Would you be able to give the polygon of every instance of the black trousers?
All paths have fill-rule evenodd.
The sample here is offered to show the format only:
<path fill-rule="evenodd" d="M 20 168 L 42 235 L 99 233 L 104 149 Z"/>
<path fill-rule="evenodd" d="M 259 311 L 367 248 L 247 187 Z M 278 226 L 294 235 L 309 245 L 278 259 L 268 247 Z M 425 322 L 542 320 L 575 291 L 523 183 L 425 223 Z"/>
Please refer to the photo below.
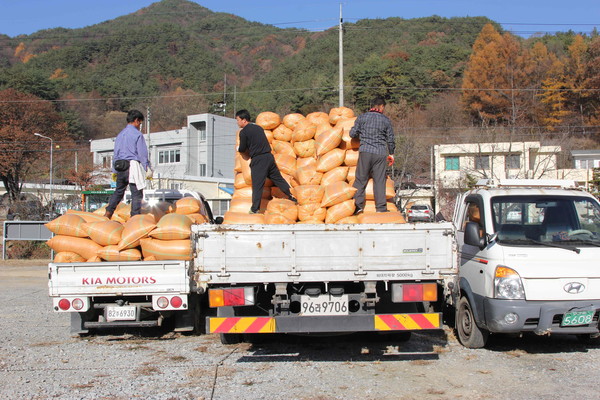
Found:
<path fill-rule="evenodd" d="M 143 190 L 138 190 L 136 185 L 132 183 L 129 183 L 129 169 L 122 171 L 118 171 L 117 174 L 116 188 L 110 199 L 108 206 L 106 207 L 106 211 L 113 213 L 118 205 L 123 199 L 127 186 L 129 186 L 132 195 L 131 210 L 131 216 L 137 215 L 141 213 L 141 208 L 143 196 Z"/>
<path fill-rule="evenodd" d="M 369 178 L 373 177 L 373 185 L 376 208 L 377 212 L 384 212 L 387 210 L 385 186 L 386 178 L 387 155 L 381 155 L 365 152 L 359 152 L 358 163 L 355 174 L 355 180 L 353 185 L 357 190 L 354 196 L 355 204 L 357 208 L 364 209 L 366 200 L 365 191 Z"/>
<path fill-rule="evenodd" d="M 255 212 L 259 212 L 264 185 L 267 178 L 268 178 L 285 194 L 289 197 L 292 197 L 289 184 L 287 182 L 282 176 L 275 162 L 273 154 L 269 153 L 265 153 L 252 158 L 250 163 L 252 183 L 252 204 L 251 211 Z"/>

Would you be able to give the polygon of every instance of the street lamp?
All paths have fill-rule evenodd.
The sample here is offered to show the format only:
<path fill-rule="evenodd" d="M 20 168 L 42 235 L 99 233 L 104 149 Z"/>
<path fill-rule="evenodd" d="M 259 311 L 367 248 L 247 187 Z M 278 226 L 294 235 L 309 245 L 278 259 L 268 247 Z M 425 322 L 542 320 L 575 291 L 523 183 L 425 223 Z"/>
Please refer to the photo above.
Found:
<path fill-rule="evenodd" d="M 52 193 L 53 187 L 53 139 L 49 137 L 43 135 L 39 133 L 34 133 L 34 135 L 45 139 L 50 140 L 50 176 L 49 180 L 50 184 L 50 202 L 49 200 L 50 206 L 50 214 L 52 217 L 53 209 L 52 207 L 53 199 Z"/>

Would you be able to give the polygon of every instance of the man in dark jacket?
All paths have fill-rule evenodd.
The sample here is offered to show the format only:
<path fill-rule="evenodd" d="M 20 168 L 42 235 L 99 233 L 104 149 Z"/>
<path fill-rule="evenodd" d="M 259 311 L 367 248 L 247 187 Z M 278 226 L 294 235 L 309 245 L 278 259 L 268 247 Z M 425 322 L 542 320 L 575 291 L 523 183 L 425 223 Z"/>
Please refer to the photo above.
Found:
<path fill-rule="evenodd" d="M 375 97 L 371 104 L 371 109 L 357 118 L 350 132 L 350 137 L 360 139 L 359 155 L 353 187 L 357 189 L 354 197 L 356 210 L 355 214 L 361 213 L 365 206 L 365 191 L 369 178 L 373 177 L 373 187 L 377 212 L 387 212 L 385 187 L 386 175 L 386 165 L 392 165 L 394 161 L 395 143 L 394 134 L 390 120 L 383 113 L 386 103 L 382 97 Z"/>
<path fill-rule="evenodd" d="M 289 185 L 282 176 L 275 162 L 269 143 L 262 127 L 250 122 L 251 118 L 248 110 L 241 110 L 236 113 L 236 118 L 238 126 L 242 129 L 239 135 L 240 142 L 238 152 L 243 153 L 248 152 L 251 159 L 250 163 L 252 184 L 252 206 L 249 213 L 254 214 L 259 212 L 263 189 L 267 177 L 291 200 L 296 202 L 296 199 L 291 194 Z"/>

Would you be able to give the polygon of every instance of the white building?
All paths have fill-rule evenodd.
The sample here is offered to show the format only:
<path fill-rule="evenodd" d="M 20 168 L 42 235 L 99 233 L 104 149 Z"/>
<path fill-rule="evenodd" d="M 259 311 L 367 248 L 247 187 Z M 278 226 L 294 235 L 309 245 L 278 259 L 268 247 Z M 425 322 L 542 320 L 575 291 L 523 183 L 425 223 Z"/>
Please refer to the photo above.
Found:
<path fill-rule="evenodd" d="M 538 141 L 524 142 L 477 143 L 434 145 L 434 164 L 436 211 L 443 211 L 446 215 L 451 215 L 452 203 L 457 194 L 467 189 L 468 185 L 484 178 L 499 179 L 564 179 L 573 180 L 582 186 L 587 187 L 589 179 L 586 169 L 564 169 L 558 168 L 558 156 L 562 151 L 561 146 L 544 146 Z"/>
<path fill-rule="evenodd" d="M 185 189 L 201 192 L 209 201 L 215 215 L 222 215 L 227 209 L 233 191 L 234 163 L 237 124 L 235 119 L 211 114 L 188 115 L 187 126 L 180 129 L 161 132 L 155 132 L 145 135 L 149 151 L 149 158 L 154 170 L 154 179 L 151 184 L 153 189 Z M 90 149 L 93 154 L 94 164 L 106 172 L 106 179 L 101 184 L 110 185 L 110 170 L 112 163 L 115 137 L 107 139 L 95 140 L 91 142 Z"/>

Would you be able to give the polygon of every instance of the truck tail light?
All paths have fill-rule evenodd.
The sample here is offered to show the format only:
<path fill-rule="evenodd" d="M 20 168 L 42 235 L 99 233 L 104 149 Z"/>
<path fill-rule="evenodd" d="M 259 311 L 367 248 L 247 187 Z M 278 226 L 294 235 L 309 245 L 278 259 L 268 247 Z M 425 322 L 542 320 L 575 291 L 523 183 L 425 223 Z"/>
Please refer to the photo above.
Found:
<path fill-rule="evenodd" d="M 86 297 L 64 297 L 60 298 L 53 298 L 53 305 L 54 311 L 59 312 L 84 312 L 88 310 L 90 306 L 89 299 Z"/>
<path fill-rule="evenodd" d="M 254 291 L 253 287 L 242 287 L 238 288 L 232 288 L 210 289 L 209 292 L 209 306 L 213 308 L 215 307 L 230 306 L 238 306 L 253 305 L 255 304 L 254 297 Z"/>
<path fill-rule="evenodd" d="M 58 303 L 59 308 L 64 311 L 67 311 L 71 306 L 71 302 L 67 299 L 61 299 Z"/>
<path fill-rule="evenodd" d="M 396 303 L 405 302 L 437 301 L 437 283 L 409 284 L 396 283 L 398 284 L 392 284 L 392 301 Z"/>
<path fill-rule="evenodd" d="M 188 308 L 187 303 L 187 296 L 183 295 L 157 295 L 152 297 L 153 309 L 156 310 L 180 310 Z"/>

